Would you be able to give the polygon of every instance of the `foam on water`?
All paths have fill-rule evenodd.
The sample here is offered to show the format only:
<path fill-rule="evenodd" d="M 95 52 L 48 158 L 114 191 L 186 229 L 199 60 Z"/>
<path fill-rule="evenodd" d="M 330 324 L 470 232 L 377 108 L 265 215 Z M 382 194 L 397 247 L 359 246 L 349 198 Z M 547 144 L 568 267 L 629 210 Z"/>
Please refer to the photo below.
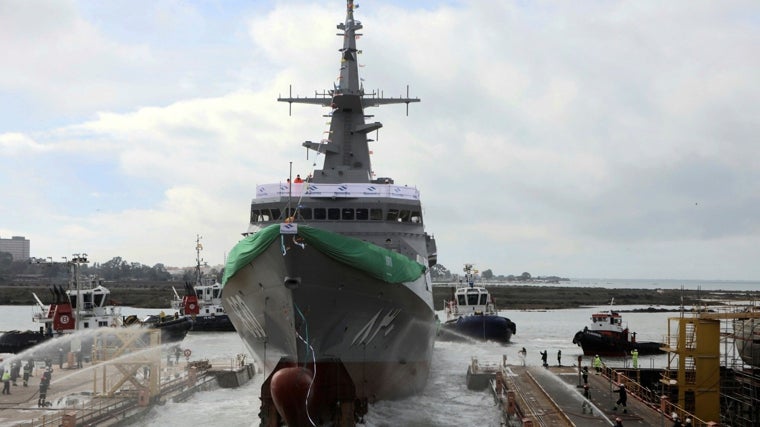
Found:
<path fill-rule="evenodd" d="M 608 306 L 561 310 L 537 311 L 504 311 L 500 313 L 517 324 L 517 333 L 510 344 L 455 342 L 435 342 L 429 381 L 419 395 L 400 400 L 379 402 L 371 405 L 364 425 L 372 427 L 397 426 L 500 426 L 500 418 L 490 392 L 468 390 L 465 383 L 466 371 L 472 357 L 476 356 L 481 364 L 499 364 L 505 354 L 509 364 L 523 364 L 517 353 L 523 347 L 527 349 L 526 365 L 541 366 L 540 351 L 549 351 L 549 364 L 555 364 L 557 350 L 562 350 L 562 364 L 566 366 L 577 364 L 578 356 L 582 356 L 581 348 L 571 343 L 574 334 L 588 324 L 591 314 Z M 262 373 L 240 389 L 223 389 L 197 393 L 184 402 L 155 407 L 148 418 L 140 423 L 157 427 L 190 423 L 238 427 L 258 425 L 260 387 L 265 378 Z M 192 359 L 200 358 L 234 360 L 238 353 L 247 353 L 244 344 L 235 332 L 196 333 L 190 332 L 181 345 L 192 350 Z M 660 340 L 667 331 L 667 319 L 676 313 L 624 313 L 624 320 L 641 340 Z M 667 365 L 667 355 L 639 357 L 641 367 L 661 367 Z M 611 366 L 630 365 L 630 359 L 604 359 Z M 583 364 L 590 365 L 590 357 L 583 357 Z M 31 309 L 27 307 L 24 315 L 29 316 Z M 619 306 L 621 310 L 631 307 Z"/>

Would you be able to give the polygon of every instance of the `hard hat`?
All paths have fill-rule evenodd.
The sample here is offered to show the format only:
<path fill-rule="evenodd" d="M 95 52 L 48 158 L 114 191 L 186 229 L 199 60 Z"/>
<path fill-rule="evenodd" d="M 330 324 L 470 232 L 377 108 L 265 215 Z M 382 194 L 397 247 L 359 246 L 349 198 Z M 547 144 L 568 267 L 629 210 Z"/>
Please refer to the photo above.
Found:
<path fill-rule="evenodd" d="M 673 412 L 671 417 L 674 419 L 677 419 L 678 418 L 678 414 L 675 412 Z"/>

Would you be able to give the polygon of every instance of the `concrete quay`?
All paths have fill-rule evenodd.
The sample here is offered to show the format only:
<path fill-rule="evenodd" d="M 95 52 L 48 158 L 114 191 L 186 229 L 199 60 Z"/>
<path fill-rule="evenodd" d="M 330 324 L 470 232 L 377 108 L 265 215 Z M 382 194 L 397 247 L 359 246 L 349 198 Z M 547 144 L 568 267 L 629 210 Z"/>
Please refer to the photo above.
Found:
<path fill-rule="evenodd" d="M 588 397 L 585 397 L 584 382 L 576 366 L 550 367 L 503 365 L 492 372 L 494 380 L 490 388 L 502 412 L 502 421 L 504 426 L 615 426 L 618 417 L 623 426 L 651 426 L 672 425 L 672 419 L 657 408 L 644 402 L 631 392 L 627 392 L 627 406 L 614 409 L 619 396 L 618 385 L 603 375 L 596 375 L 592 370 L 588 376 Z"/>

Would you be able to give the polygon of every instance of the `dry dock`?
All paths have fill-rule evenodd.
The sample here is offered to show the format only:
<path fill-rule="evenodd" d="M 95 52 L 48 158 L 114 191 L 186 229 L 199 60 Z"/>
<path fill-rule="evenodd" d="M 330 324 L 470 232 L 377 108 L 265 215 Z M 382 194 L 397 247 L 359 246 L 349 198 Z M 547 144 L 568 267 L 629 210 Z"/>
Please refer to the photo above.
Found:
<path fill-rule="evenodd" d="M 471 375 L 473 371 L 494 378 L 488 387 L 495 397 L 502 414 L 502 425 L 509 426 L 614 426 L 618 417 L 623 426 L 649 426 L 672 425 L 673 421 L 669 416 L 671 408 L 666 401 L 663 405 L 665 411 L 661 410 L 659 405 L 650 404 L 636 394 L 639 388 L 637 383 L 606 368 L 598 375 L 592 371 L 588 376 L 588 392 L 584 386 L 584 381 L 577 367 L 550 367 L 505 365 L 501 366 L 478 366 L 474 359 L 468 373 L 468 384 L 482 384 L 482 379 Z M 627 396 L 626 407 L 619 406 L 615 410 L 620 382 L 626 384 Z M 697 422 L 693 425 L 711 425 Z"/>

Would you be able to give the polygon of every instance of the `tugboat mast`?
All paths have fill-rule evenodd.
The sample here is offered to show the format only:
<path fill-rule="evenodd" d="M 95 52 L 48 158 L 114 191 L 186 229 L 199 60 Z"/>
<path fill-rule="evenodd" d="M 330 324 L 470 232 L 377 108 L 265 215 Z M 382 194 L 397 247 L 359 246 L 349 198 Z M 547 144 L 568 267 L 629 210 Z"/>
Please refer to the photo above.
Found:
<path fill-rule="evenodd" d="M 380 122 L 366 123 L 364 111 L 366 107 L 403 103 L 408 104 L 412 102 L 420 102 L 419 98 L 404 97 L 394 98 L 385 98 L 375 92 L 366 95 L 359 76 L 357 56 L 362 52 L 356 48 L 356 41 L 362 34 L 357 32 L 363 28 L 360 21 L 354 19 L 354 0 L 347 0 L 346 15 L 345 22 L 337 24 L 337 29 L 343 31 L 337 36 L 344 37 L 343 46 L 340 50 L 340 70 L 338 80 L 333 89 L 316 94 L 313 98 L 292 97 L 278 98 L 279 102 L 313 104 L 331 108 L 329 115 L 331 118 L 329 135 L 320 142 L 306 141 L 301 145 L 325 155 L 323 169 L 314 171 L 314 175 L 309 181 L 317 183 L 363 183 L 374 182 L 369 152 L 367 134 L 383 126 Z"/>
<path fill-rule="evenodd" d="M 200 235 L 196 235 L 196 285 L 200 285 L 202 276 L 201 271 L 201 263 L 202 259 L 200 257 L 200 252 L 202 249 L 202 244 L 200 243 L 201 237 Z"/>

